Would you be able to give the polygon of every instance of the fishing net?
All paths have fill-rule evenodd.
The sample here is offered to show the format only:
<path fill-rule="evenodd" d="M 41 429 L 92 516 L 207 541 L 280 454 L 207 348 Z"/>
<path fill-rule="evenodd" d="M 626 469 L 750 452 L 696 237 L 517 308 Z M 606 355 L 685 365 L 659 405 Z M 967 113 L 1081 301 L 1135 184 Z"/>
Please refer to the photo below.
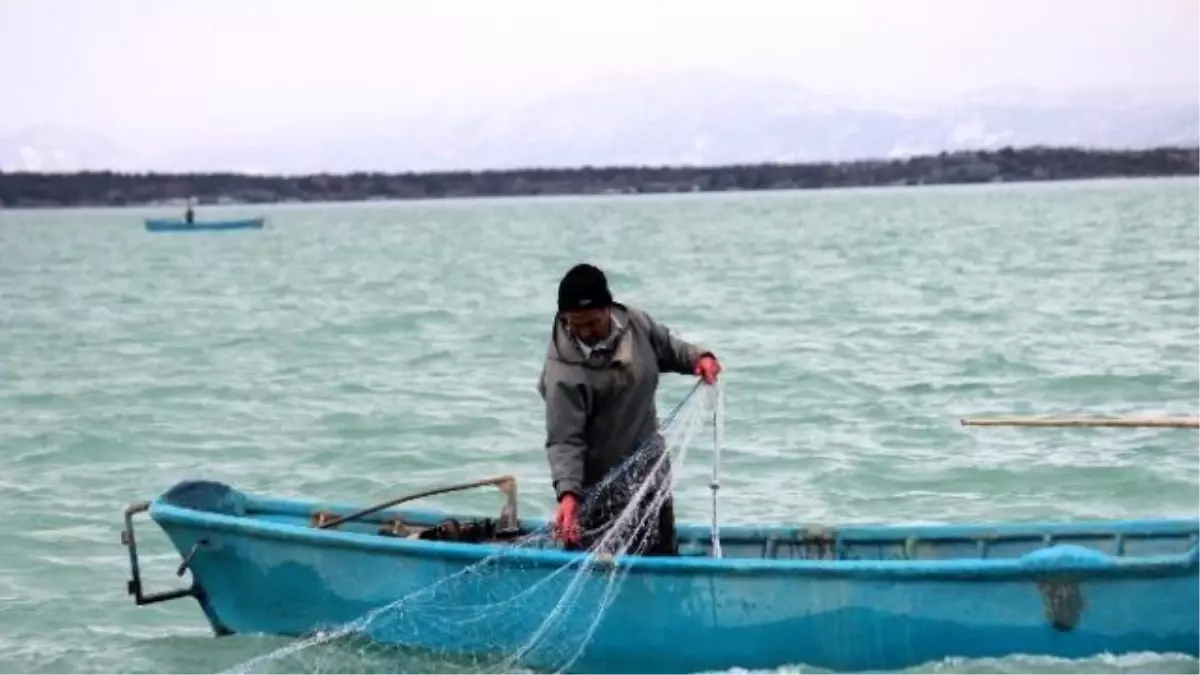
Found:
<path fill-rule="evenodd" d="M 711 388 L 697 384 L 660 425 L 659 435 L 647 441 L 580 501 L 580 522 L 585 548 L 557 567 L 511 558 L 512 548 L 560 548 L 549 530 L 538 530 L 524 535 L 473 564 L 448 565 L 445 573 L 418 590 L 372 610 L 353 621 L 245 661 L 227 672 L 365 672 L 378 671 L 508 673 L 535 669 L 540 672 L 568 672 L 585 653 L 626 580 L 629 567 L 613 563 L 618 557 L 646 553 L 659 542 L 659 515 L 671 512 L 673 490 L 690 448 L 706 424 L 711 421 L 714 447 L 712 481 L 712 555 L 720 555 L 716 513 L 717 469 L 722 431 L 722 391 L 719 383 Z M 594 513 L 614 513 L 607 528 L 591 527 Z M 391 641 L 422 646 L 402 648 L 383 646 Z M 443 650 L 429 645 L 451 646 Z"/>

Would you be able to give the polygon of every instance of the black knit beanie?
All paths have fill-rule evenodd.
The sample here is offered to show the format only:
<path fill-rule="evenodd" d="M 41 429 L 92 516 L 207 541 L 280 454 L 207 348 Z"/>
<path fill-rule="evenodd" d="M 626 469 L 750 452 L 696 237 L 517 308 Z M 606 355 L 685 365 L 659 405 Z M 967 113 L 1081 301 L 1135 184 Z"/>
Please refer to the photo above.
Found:
<path fill-rule="evenodd" d="M 559 312 L 607 307 L 611 305 L 613 300 L 608 287 L 606 278 L 603 272 L 594 266 L 585 263 L 577 265 L 568 271 L 560 282 L 558 292 L 558 308 Z"/>

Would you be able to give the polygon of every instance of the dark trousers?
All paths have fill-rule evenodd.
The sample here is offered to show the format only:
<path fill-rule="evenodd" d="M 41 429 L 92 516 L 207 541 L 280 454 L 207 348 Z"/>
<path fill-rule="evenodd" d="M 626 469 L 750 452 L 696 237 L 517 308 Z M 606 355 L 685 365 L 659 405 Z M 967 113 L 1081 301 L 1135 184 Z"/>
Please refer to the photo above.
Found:
<path fill-rule="evenodd" d="M 648 476 L 656 458 L 652 457 L 646 460 L 636 461 L 602 485 L 595 485 L 585 490 L 585 495 L 579 506 L 580 544 L 569 546 L 570 550 L 592 549 L 602 542 L 602 548 L 596 552 L 617 553 L 623 549 L 627 555 L 678 555 L 675 519 L 670 484 L 669 458 L 663 462 L 653 477 Z M 638 490 L 649 477 L 651 482 L 630 513 L 621 514 L 631 505 Z M 608 541 L 600 542 L 607 536 Z"/>

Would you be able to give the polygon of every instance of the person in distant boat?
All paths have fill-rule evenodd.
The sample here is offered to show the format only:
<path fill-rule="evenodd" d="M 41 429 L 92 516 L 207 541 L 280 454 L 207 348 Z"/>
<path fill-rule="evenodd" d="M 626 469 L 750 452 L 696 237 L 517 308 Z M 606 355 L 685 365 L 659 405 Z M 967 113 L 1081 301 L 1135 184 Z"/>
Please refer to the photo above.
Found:
<path fill-rule="evenodd" d="M 545 404 L 546 441 L 545 445 L 558 505 L 554 521 L 555 534 L 569 550 L 590 549 L 631 502 L 633 492 L 648 477 L 655 481 L 629 523 L 623 523 L 616 541 L 624 540 L 645 517 L 645 509 L 658 492 L 670 489 L 668 458 L 664 459 L 659 472 L 652 478 L 648 473 L 666 448 L 657 427 L 656 392 L 660 373 L 694 374 L 713 385 L 722 368 L 714 354 L 678 338 L 643 311 L 613 301 L 604 272 L 589 264 L 579 264 L 567 272 L 558 286 L 558 307 L 537 389 Z M 651 516 L 628 552 L 649 555 L 676 555 L 677 547 L 672 499 L 668 493 L 656 518 Z M 642 452 L 599 490 L 595 487 L 641 448 Z"/>

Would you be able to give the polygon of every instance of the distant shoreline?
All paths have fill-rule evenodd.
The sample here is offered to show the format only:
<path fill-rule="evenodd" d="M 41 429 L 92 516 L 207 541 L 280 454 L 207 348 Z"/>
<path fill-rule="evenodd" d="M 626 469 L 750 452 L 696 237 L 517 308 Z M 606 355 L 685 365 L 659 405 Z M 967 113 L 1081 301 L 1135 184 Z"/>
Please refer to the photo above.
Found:
<path fill-rule="evenodd" d="M 43 208 L 111 206 L 153 206 L 177 203 L 194 196 L 200 204 L 254 204 L 404 200 L 480 197 L 682 193 L 1059 181 L 1111 178 L 1144 178 L 1200 175 L 1200 146 L 1126 150 L 1092 149 L 1069 147 L 1039 147 L 946 153 L 898 159 L 800 163 L 762 163 L 716 166 L 627 166 L 398 173 L 368 172 L 276 176 L 232 173 L 124 173 L 100 171 L 66 173 L 0 172 L 0 208 Z"/>

